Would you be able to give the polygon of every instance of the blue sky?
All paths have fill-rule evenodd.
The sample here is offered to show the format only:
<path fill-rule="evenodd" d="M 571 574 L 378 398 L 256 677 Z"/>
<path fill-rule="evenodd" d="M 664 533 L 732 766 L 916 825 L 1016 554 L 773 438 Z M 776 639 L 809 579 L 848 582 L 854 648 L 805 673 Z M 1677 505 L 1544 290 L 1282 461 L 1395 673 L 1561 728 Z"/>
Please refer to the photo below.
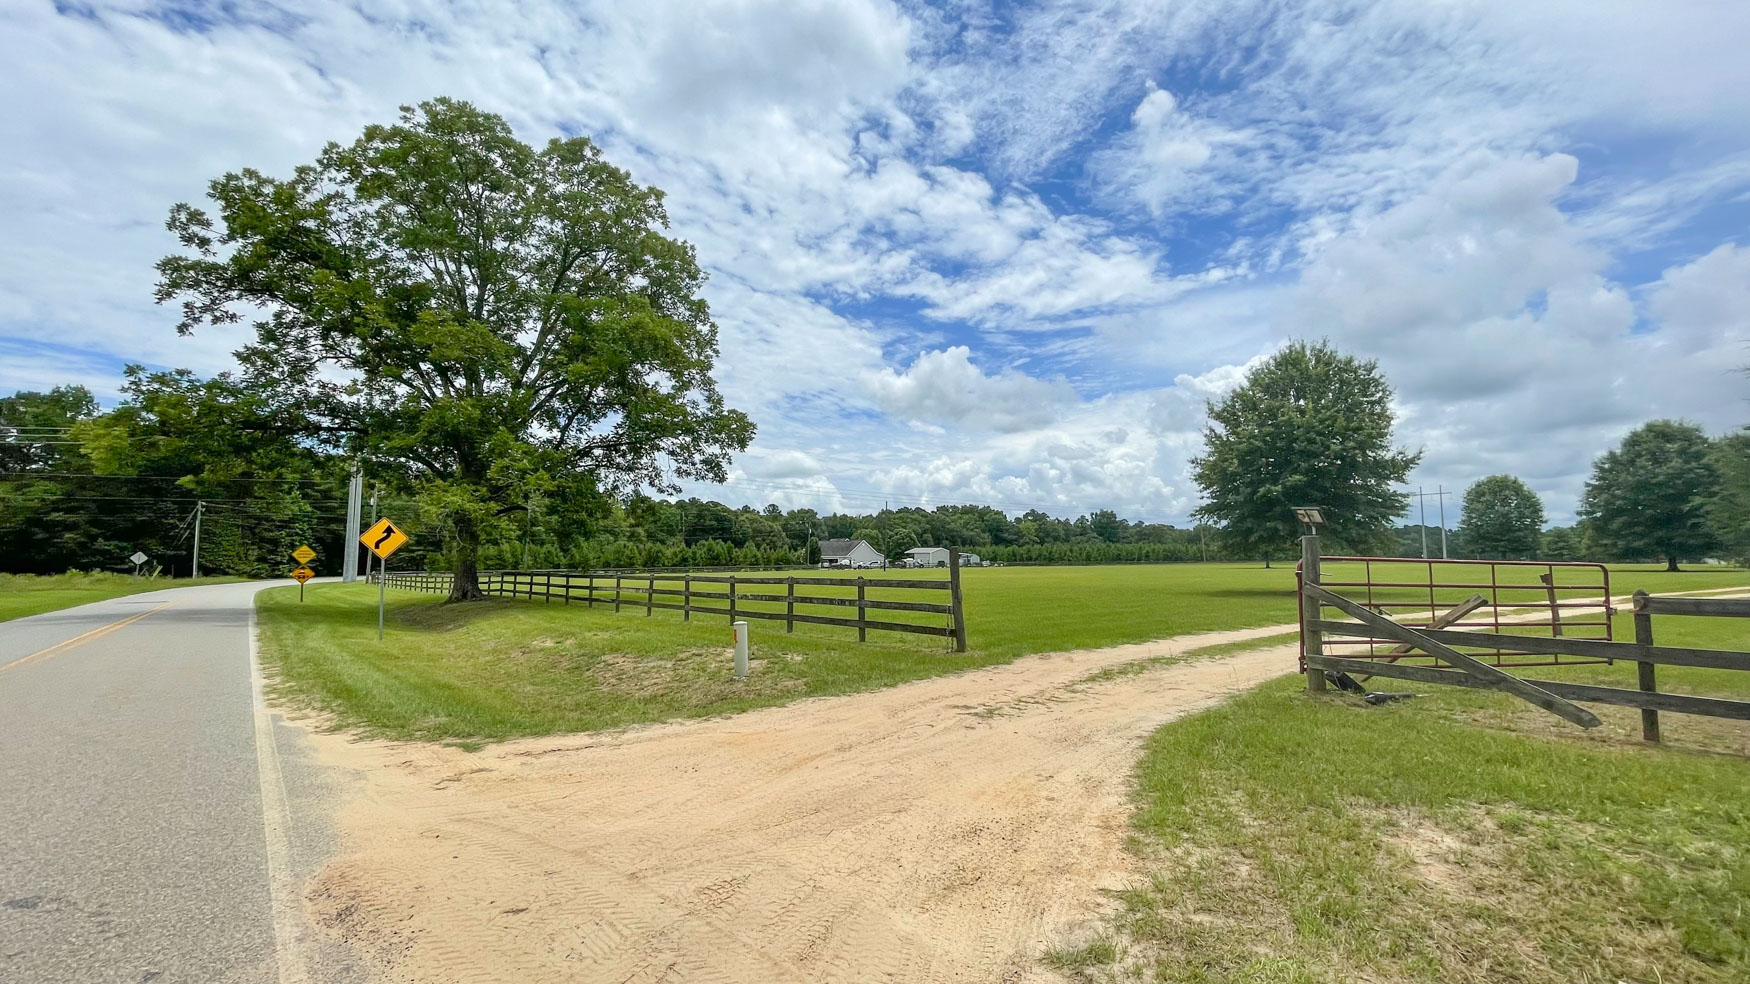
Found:
<path fill-rule="evenodd" d="M 1181 522 L 1197 500 L 1185 463 L 1199 450 L 1204 407 L 1286 339 L 1319 336 L 1380 363 L 1398 390 L 1400 443 L 1427 451 L 1416 482 L 1457 489 L 1489 473 L 1518 473 L 1543 495 L 1552 520 L 1567 520 L 1592 459 L 1646 418 L 1684 416 L 1719 432 L 1750 421 L 1750 382 L 1731 370 L 1750 359 L 1750 6 L 1719 2 L 1119 2 L 925 4 L 882 0 L 717 0 L 687 4 L 493 3 L 261 3 L 19 2 L 0 10 L 0 76 L 12 96 L 0 156 L 0 390 L 82 382 L 110 399 L 125 361 L 219 371 L 242 338 L 218 332 L 178 339 L 170 312 L 151 305 L 152 262 L 174 247 L 161 225 L 170 203 L 198 198 L 208 177 L 246 165 L 280 174 L 405 103 L 451 94 L 504 114 L 526 139 L 588 133 L 640 180 L 666 189 L 674 231 L 697 246 L 722 337 L 721 384 L 761 429 L 728 486 L 696 490 L 729 501 L 844 508 L 965 500 Z"/>

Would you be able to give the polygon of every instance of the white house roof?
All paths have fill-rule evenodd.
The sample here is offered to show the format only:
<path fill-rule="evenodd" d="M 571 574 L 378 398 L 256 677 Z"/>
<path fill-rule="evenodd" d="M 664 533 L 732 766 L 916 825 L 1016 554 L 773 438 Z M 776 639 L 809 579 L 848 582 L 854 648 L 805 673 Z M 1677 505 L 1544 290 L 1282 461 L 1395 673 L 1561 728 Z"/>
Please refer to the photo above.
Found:
<path fill-rule="evenodd" d="M 858 539 L 830 539 L 820 541 L 820 549 L 822 558 L 841 558 L 847 556 L 853 552 L 859 544 L 867 545 L 865 540 Z"/>

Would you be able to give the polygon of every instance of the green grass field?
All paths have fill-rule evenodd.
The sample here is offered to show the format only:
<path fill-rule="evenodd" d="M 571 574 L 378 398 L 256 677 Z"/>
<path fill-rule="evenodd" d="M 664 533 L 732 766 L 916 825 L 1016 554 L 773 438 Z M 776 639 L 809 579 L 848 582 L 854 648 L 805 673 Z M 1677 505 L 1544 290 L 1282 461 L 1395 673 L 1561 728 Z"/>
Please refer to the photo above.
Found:
<path fill-rule="evenodd" d="M 337 724 L 388 737 L 473 743 L 523 736 L 598 729 L 671 718 L 731 713 L 805 697 L 854 692 L 1005 661 L 1030 653 L 1108 646 L 1199 632 L 1290 623 L 1295 615 L 1292 568 L 1234 564 L 980 569 L 963 572 L 971 652 L 953 655 L 938 638 L 875 632 L 861 645 L 851 629 L 804 625 L 788 636 L 779 622 L 752 622 L 754 673 L 743 683 L 730 680 L 727 618 L 659 611 L 648 617 L 635 604 L 616 614 L 609 606 L 499 600 L 470 606 L 444 606 L 438 596 L 392 589 L 386 641 L 375 641 L 375 592 L 370 586 L 312 585 L 302 606 L 294 589 L 272 589 L 259 596 L 264 660 L 277 675 L 280 697 L 332 715 Z M 1615 573 L 1612 589 L 1687 590 L 1750 583 L 1748 572 L 1711 570 L 1675 574 L 1626 567 Z M 807 591 L 850 596 L 853 589 L 811 585 Z M 945 592 L 899 593 L 927 601 L 943 601 Z M 880 618 L 939 619 L 943 617 L 881 612 Z M 886 577 L 942 576 L 945 572 L 892 572 Z M 782 610 L 782 603 L 745 603 L 742 607 Z"/>
<path fill-rule="evenodd" d="M 93 572 L 44 576 L 0 574 L 0 621 L 23 617 L 141 592 L 213 583 L 223 583 L 242 579 L 222 577 L 178 580 L 142 578 L 106 572 Z"/>
<path fill-rule="evenodd" d="M 1606 724 L 1585 732 L 1510 697 L 1447 687 L 1401 685 L 1426 696 L 1376 709 L 1347 696 L 1305 697 L 1299 678 L 1286 678 L 1156 732 L 1137 769 L 1136 847 L 1148 876 L 1099 935 L 1051 954 L 1052 962 L 1086 981 L 1333 982 L 1352 980 L 1490 982 L 1733 982 L 1750 979 L 1750 729 L 1740 722 L 1664 714 L 1664 747 L 1641 743 L 1637 710 L 1590 705 Z M 1750 650 L 1750 628 L 1743 620 L 1654 617 L 1655 639 L 1675 645 Z M 1659 667 L 1661 690 L 1750 699 L 1750 673 Z M 1542 677 L 1634 687 L 1633 664 L 1536 669 Z"/>

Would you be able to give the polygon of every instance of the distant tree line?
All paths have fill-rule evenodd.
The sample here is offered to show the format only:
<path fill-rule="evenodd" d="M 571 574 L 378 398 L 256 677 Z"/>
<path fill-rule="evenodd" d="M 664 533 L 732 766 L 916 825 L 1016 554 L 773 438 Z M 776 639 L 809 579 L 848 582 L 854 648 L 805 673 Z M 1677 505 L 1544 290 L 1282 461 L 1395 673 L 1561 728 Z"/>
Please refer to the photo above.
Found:
<path fill-rule="evenodd" d="M 1035 509 L 1013 516 L 987 505 L 905 507 L 865 513 L 725 505 L 716 501 L 527 490 L 520 499 L 498 498 L 475 555 L 481 568 L 609 568 L 777 566 L 819 562 L 822 539 L 861 538 L 895 561 L 915 546 L 954 546 L 1000 563 L 1085 564 L 1289 559 L 1298 529 L 1290 505 L 1319 505 L 1328 512 L 1327 552 L 1415 556 L 1440 556 L 1440 528 L 1391 524 L 1384 511 L 1406 501 L 1388 489 L 1327 488 L 1323 474 L 1340 480 L 1372 468 L 1374 483 L 1393 481 L 1415 456 L 1391 449 L 1389 419 L 1338 431 L 1334 444 L 1319 445 L 1314 422 L 1355 414 L 1389 415 L 1388 390 L 1358 385 L 1352 376 L 1378 373 L 1376 368 L 1314 345 L 1270 363 L 1236 394 L 1262 380 L 1270 395 L 1242 397 L 1244 412 L 1219 412 L 1211 428 L 1258 429 L 1244 440 L 1216 437 L 1199 465 L 1212 518 L 1187 527 L 1127 520 L 1105 509 L 1066 520 Z M 349 458 L 301 439 L 298 428 L 276 428 L 258 390 L 224 375 L 202 380 L 187 372 L 153 372 L 130 367 L 119 406 L 103 412 L 88 391 L 74 385 L 0 399 L 0 570 L 43 573 L 74 569 L 129 570 L 126 558 L 138 549 L 163 570 L 189 573 L 199 501 L 202 571 L 257 576 L 284 574 L 295 545 L 315 546 L 319 573 L 339 572 Z M 1750 429 L 1712 439 L 1693 424 L 1654 420 L 1597 459 L 1574 525 L 1545 529 L 1542 501 L 1522 480 L 1505 474 L 1483 478 L 1465 491 L 1458 529 L 1446 531 L 1448 555 L 1463 558 L 1677 562 L 1750 556 Z M 453 512 L 440 503 L 381 490 L 377 507 L 414 533 L 396 566 L 454 568 L 459 556 Z M 1258 459 L 1240 462 L 1236 440 Z M 1281 515 L 1257 504 L 1274 495 Z M 1335 394 L 1338 411 L 1320 403 Z"/>

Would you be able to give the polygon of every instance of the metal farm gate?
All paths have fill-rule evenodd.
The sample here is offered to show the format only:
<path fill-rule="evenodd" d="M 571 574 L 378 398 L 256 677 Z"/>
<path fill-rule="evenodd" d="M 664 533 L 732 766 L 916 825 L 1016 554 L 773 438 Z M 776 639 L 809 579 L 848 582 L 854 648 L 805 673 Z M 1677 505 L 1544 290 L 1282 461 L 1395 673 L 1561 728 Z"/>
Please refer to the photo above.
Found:
<path fill-rule="evenodd" d="M 1639 591 L 1633 596 L 1634 641 L 1614 640 L 1608 569 L 1598 564 L 1438 560 L 1320 556 L 1318 535 L 1303 536 L 1299 580 L 1301 663 L 1309 693 L 1322 693 L 1333 679 L 1346 685 L 1375 676 L 1507 692 L 1587 729 L 1602 723 L 1576 701 L 1640 707 L 1645 740 L 1660 741 L 1660 710 L 1750 721 L 1750 702 L 1659 692 L 1654 669 L 1660 664 L 1750 671 L 1750 653 L 1655 645 L 1652 616 L 1750 617 L 1750 599 L 1654 597 Z M 1613 663 L 1621 660 L 1637 664 L 1637 690 L 1523 678 L 1507 671 L 1526 667 Z M 1326 618 L 1327 607 L 1348 619 Z"/>

